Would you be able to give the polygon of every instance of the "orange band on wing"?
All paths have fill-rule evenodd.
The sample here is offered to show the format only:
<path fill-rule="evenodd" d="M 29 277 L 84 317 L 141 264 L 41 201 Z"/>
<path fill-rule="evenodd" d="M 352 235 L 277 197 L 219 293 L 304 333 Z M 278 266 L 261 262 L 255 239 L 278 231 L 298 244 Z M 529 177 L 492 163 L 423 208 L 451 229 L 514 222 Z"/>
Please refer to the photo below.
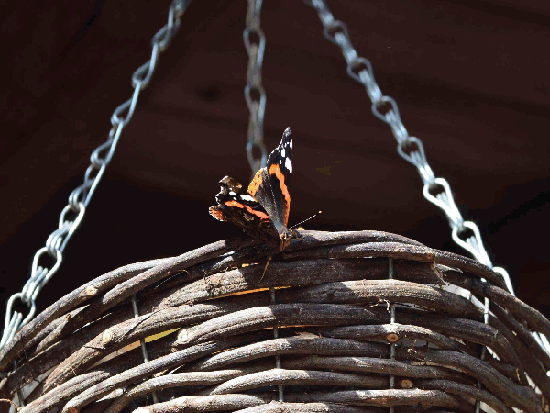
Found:
<path fill-rule="evenodd" d="M 232 200 L 224 203 L 224 205 L 229 206 L 237 207 L 238 208 L 242 208 L 246 209 L 249 213 L 258 217 L 261 219 L 265 220 L 269 220 L 269 219 L 268 215 L 263 212 L 255 210 L 252 208 L 246 205 L 237 202 L 237 201 Z"/>
<path fill-rule="evenodd" d="M 269 175 L 273 174 L 279 179 L 280 183 L 280 189 L 283 197 L 286 202 L 287 206 L 285 213 L 283 217 L 285 225 L 288 225 L 289 214 L 290 210 L 291 197 L 287 187 L 285 183 L 285 177 L 281 171 L 279 164 L 272 164 L 269 168 Z"/>
<path fill-rule="evenodd" d="M 258 189 L 262 182 L 262 170 L 266 168 L 263 168 L 258 171 L 249 185 L 247 189 L 247 191 L 251 196 L 255 196 L 258 190 Z"/>

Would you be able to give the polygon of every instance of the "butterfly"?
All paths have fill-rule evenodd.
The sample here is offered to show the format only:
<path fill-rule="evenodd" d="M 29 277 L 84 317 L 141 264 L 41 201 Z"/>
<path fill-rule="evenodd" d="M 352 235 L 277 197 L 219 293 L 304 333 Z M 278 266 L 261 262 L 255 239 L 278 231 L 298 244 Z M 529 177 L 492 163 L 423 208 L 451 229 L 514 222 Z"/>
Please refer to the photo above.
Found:
<path fill-rule="evenodd" d="M 240 227 L 251 236 L 269 242 L 277 242 L 280 252 L 288 246 L 292 238 L 296 238 L 297 233 L 287 227 L 289 217 L 291 198 L 289 189 L 292 170 L 292 142 L 291 131 L 288 127 L 283 133 L 279 146 L 268 155 L 267 166 L 258 170 L 246 191 L 241 184 L 227 175 L 219 182 L 221 189 L 215 198 L 218 205 L 209 208 L 210 215 L 221 221 L 230 222 Z"/>

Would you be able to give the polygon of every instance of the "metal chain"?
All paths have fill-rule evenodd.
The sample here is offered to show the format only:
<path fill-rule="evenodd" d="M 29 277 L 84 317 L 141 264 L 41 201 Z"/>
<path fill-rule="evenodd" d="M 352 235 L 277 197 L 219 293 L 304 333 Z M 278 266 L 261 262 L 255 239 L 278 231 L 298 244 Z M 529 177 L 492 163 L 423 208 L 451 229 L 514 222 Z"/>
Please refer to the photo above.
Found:
<path fill-rule="evenodd" d="M 147 87 L 155 69 L 159 54 L 167 48 L 172 38 L 180 27 L 180 20 L 181 16 L 189 4 L 191 0 L 173 0 L 170 6 L 167 24 L 160 29 L 153 37 L 151 43 L 151 58 L 134 72 L 132 76 L 132 83 L 134 90 L 132 97 L 115 109 L 111 119 L 112 127 L 106 141 L 94 150 L 91 156 L 91 164 L 86 170 L 83 183 L 70 194 L 68 205 L 64 207 L 61 213 L 58 228 L 50 234 L 45 246 L 37 251 L 34 257 L 30 277 L 20 293 L 12 295 L 7 302 L 4 331 L 0 344 L 0 349 L 15 336 L 16 332 L 30 321 L 34 316 L 37 310 L 36 299 L 40 291 L 44 286 L 58 270 L 63 258 L 63 252 L 74 231 L 79 227 L 87 207 L 97 186 L 101 179 L 107 166 L 111 160 L 122 131 L 133 116 L 140 92 Z M 29 308 L 27 316 L 13 309 L 17 299 Z"/>
<path fill-rule="evenodd" d="M 382 94 L 379 86 L 375 80 L 371 64 L 367 59 L 358 56 L 356 49 L 351 44 L 345 23 L 334 18 L 323 0 L 313 0 L 309 5 L 315 8 L 323 24 L 325 37 L 340 47 L 347 64 L 347 72 L 350 77 L 365 86 L 368 95 L 372 103 L 371 112 L 378 118 L 389 125 L 394 136 L 398 142 L 397 151 L 402 158 L 411 163 L 417 168 L 423 182 L 423 195 L 427 200 L 443 210 L 449 222 L 452 232 L 452 238 L 458 245 L 468 251 L 480 262 L 492 268 L 504 277 L 508 290 L 513 291 L 509 275 L 503 268 L 493 266 L 483 245 L 478 227 L 473 221 L 465 221 L 456 205 L 449 185 L 444 178 L 436 177 L 426 158 L 421 140 L 410 136 L 402 123 L 397 105 L 393 98 Z"/>
<path fill-rule="evenodd" d="M 303 1 L 315 9 L 323 25 L 325 38 L 339 47 L 347 63 L 346 71 L 351 78 L 364 85 L 372 104 L 371 109 L 373 114 L 378 118 L 389 125 L 393 134 L 397 141 L 397 151 L 402 158 L 416 167 L 421 177 L 423 184 L 423 195 L 430 202 L 444 211 L 452 231 L 452 238 L 455 243 L 473 255 L 475 259 L 491 268 L 495 272 L 499 273 L 503 278 L 507 288 L 511 294 L 515 295 L 509 274 L 501 267 L 494 267 L 482 242 L 479 228 L 474 222 L 465 220 L 458 209 L 449 185 L 444 178 L 436 177 L 426 158 L 421 139 L 410 136 L 401 121 L 397 104 L 394 99 L 387 95 L 383 95 L 375 79 L 370 61 L 363 57 L 359 57 L 356 49 L 352 46 L 345 23 L 335 19 L 323 0 L 317 0 L 307 1 Z M 545 351 L 550 354 L 550 343 L 544 335 L 533 331 L 533 336 Z M 483 304 L 485 323 L 489 321 L 489 301 L 486 297 Z"/>
<path fill-rule="evenodd" d="M 248 5 L 246 21 L 246 27 L 243 33 L 244 42 L 248 56 L 247 81 L 244 91 L 247 105 L 250 112 L 247 135 L 247 158 L 253 174 L 262 167 L 267 164 L 267 152 L 263 140 L 263 128 L 266 100 L 266 96 L 261 79 L 261 71 L 265 46 L 265 36 L 260 27 L 260 13 L 262 4 L 262 0 L 248 0 Z M 257 156 L 254 152 L 259 152 L 259 159 Z"/>
<path fill-rule="evenodd" d="M 246 20 L 246 27 L 243 33 L 244 41 L 248 56 L 247 81 L 245 88 L 245 96 L 247 105 L 250 112 L 247 135 L 247 157 L 252 173 L 252 178 L 261 167 L 267 166 L 267 151 L 263 139 L 263 126 L 266 102 L 266 94 L 261 82 L 261 71 L 265 46 L 265 36 L 260 27 L 260 16 L 262 0 L 248 0 L 248 4 Z M 276 305 L 276 293 L 274 288 L 270 286 L 269 290 L 271 303 Z M 280 383 L 278 387 L 279 399 L 280 403 L 284 401 L 284 388 Z M 273 330 L 274 340 L 279 338 L 279 328 L 274 326 Z M 276 368 L 281 369 L 280 355 L 276 355 Z M 253 151 L 259 152 L 260 157 L 258 159 Z"/>

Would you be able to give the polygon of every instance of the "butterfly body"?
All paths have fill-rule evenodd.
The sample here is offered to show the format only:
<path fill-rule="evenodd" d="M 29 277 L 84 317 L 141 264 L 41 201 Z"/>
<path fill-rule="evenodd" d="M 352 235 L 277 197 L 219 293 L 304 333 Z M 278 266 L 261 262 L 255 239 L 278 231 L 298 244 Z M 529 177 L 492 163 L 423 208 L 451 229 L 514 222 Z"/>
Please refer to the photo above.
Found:
<path fill-rule="evenodd" d="M 215 218 L 222 221 L 230 222 L 240 227 L 253 238 L 258 238 L 267 241 L 278 241 L 280 251 L 287 247 L 296 233 L 287 227 L 291 201 L 289 188 L 292 169 L 292 141 L 290 128 L 287 128 L 284 132 L 279 146 L 269 154 L 267 166 L 258 171 L 245 192 L 242 185 L 228 175 L 219 182 L 221 189 L 216 196 L 217 206 L 210 207 L 209 212 Z"/>

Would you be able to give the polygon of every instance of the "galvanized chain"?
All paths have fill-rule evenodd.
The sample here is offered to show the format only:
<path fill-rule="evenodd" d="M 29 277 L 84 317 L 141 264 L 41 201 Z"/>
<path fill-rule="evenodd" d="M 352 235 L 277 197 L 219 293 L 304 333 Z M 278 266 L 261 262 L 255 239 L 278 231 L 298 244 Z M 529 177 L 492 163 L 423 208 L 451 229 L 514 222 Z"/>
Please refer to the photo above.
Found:
<path fill-rule="evenodd" d="M 494 267 L 482 242 L 479 228 L 474 222 L 465 220 L 458 209 L 449 185 L 444 178 L 436 177 L 426 158 L 421 139 L 410 136 L 401 121 L 397 104 L 394 99 L 387 95 L 383 95 L 375 79 L 370 61 L 363 57 L 359 57 L 357 51 L 351 43 L 345 23 L 335 19 L 323 0 L 303 1 L 315 9 L 323 25 L 325 38 L 339 47 L 347 63 L 346 71 L 351 78 L 364 85 L 372 104 L 371 109 L 373 114 L 378 118 L 389 125 L 393 134 L 397 141 L 397 151 L 402 158 L 416 167 L 421 177 L 423 184 L 423 195 L 430 202 L 444 211 L 452 231 L 452 239 L 461 247 L 473 255 L 475 259 L 491 268 L 502 276 L 510 293 L 514 294 L 510 277 L 506 270 L 500 267 Z M 546 351 L 550 354 L 550 344 L 543 334 L 533 333 L 536 339 Z M 487 324 L 489 317 L 489 300 L 485 299 L 484 306 L 484 319 Z"/>
<path fill-rule="evenodd" d="M 265 91 L 262 85 L 261 72 L 265 47 L 265 36 L 260 27 L 260 13 L 262 4 L 262 0 L 248 0 L 248 5 L 246 21 L 246 27 L 243 33 L 244 42 L 248 55 L 247 82 L 244 91 L 247 105 L 250 112 L 247 135 L 247 158 L 253 174 L 262 167 L 267 164 L 267 151 L 263 139 L 263 128 L 266 100 L 266 96 Z"/>
<path fill-rule="evenodd" d="M 107 166 L 111 160 L 122 131 L 133 116 L 140 92 L 148 85 L 155 69 L 159 54 L 167 48 L 172 38 L 180 27 L 180 18 L 191 0 L 173 0 L 170 6 L 167 24 L 160 29 L 153 37 L 151 43 L 151 58 L 134 72 L 132 76 L 132 83 L 134 90 L 132 97 L 115 109 L 111 119 L 112 127 L 106 141 L 94 150 L 91 156 L 91 164 L 85 172 L 84 182 L 70 194 L 68 205 L 64 207 L 61 213 L 58 228 L 50 234 L 45 247 L 38 250 L 34 257 L 30 277 L 20 293 L 12 295 L 7 302 L 5 318 L 5 327 L 0 344 L 0 349 L 15 336 L 16 332 L 30 321 L 37 312 L 36 299 L 40 291 L 44 286 L 58 270 L 63 258 L 63 252 L 73 233 L 79 226 L 94 192 L 104 173 Z M 29 309 L 26 316 L 13 308 L 17 300 L 25 304 Z"/>
<path fill-rule="evenodd" d="M 410 136 L 402 123 L 397 105 L 393 98 L 382 94 L 379 86 L 375 80 L 371 64 L 367 59 L 358 56 L 356 49 L 351 44 L 345 23 L 334 18 L 323 0 L 313 0 L 310 5 L 315 8 L 323 24 L 325 37 L 340 47 L 347 64 L 347 72 L 349 76 L 366 87 L 367 93 L 372 103 L 371 110 L 375 116 L 390 126 L 392 132 L 398 143 L 397 150 L 401 157 L 415 166 L 419 173 L 423 182 L 423 194 L 426 199 L 444 211 L 451 227 L 453 240 L 461 247 L 467 250 L 480 262 L 496 270 L 493 266 L 483 245 L 478 227 L 473 221 L 465 221 L 455 203 L 450 187 L 444 178 L 435 177 L 434 173 L 427 161 L 421 140 Z M 512 293 L 512 288 L 509 276 L 503 268 L 497 268 L 503 276 L 509 289 Z"/>
<path fill-rule="evenodd" d="M 267 166 L 267 151 L 263 139 L 263 128 L 266 100 L 266 94 L 262 85 L 261 72 L 265 47 L 265 36 L 260 27 L 260 16 L 262 0 L 248 0 L 248 4 L 246 20 L 246 27 L 243 33 L 244 41 L 248 56 L 247 81 L 245 88 L 245 98 L 250 113 L 247 134 L 247 157 L 253 176 L 262 167 Z M 274 287 L 269 287 L 271 304 L 276 305 L 276 295 Z M 279 402 L 284 402 L 284 387 L 278 384 Z M 279 327 L 273 327 L 274 340 L 279 338 Z M 281 369 L 280 355 L 276 355 L 276 368 Z M 259 158 L 254 154 L 259 151 Z"/>

